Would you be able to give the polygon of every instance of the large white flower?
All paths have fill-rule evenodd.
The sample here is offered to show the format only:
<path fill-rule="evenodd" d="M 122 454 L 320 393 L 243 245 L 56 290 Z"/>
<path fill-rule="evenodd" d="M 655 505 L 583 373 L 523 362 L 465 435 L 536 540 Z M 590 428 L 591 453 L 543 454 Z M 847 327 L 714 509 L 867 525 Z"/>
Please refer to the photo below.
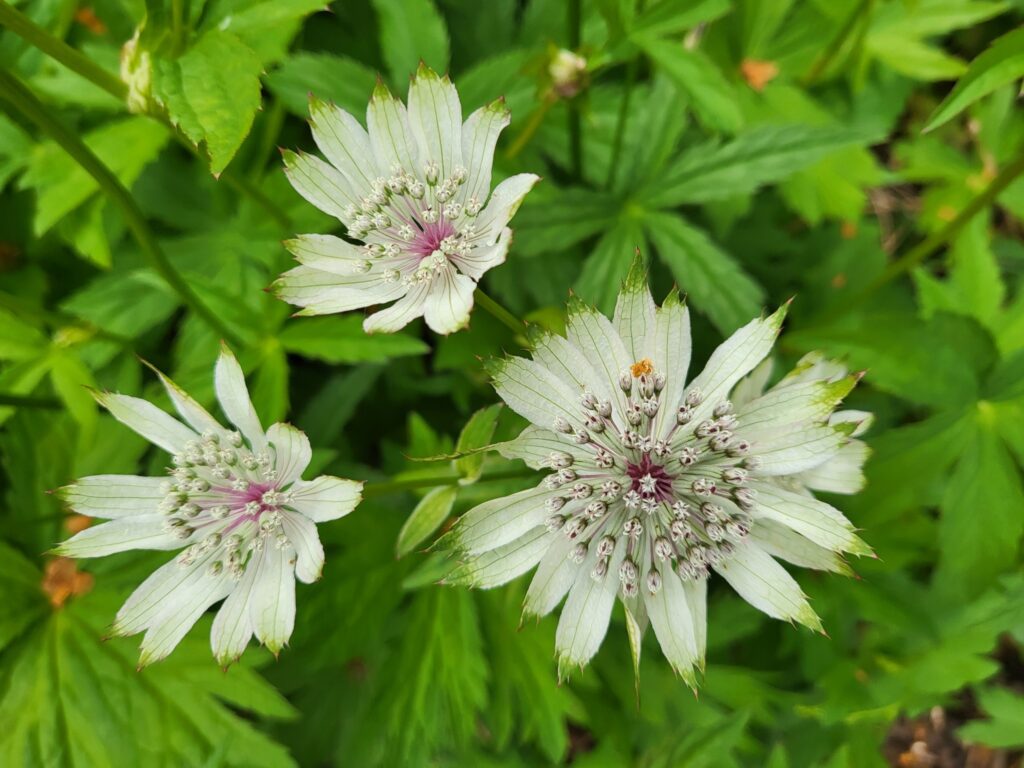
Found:
<path fill-rule="evenodd" d="M 637 261 L 620 295 L 612 321 L 576 299 L 569 304 L 566 337 L 540 332 L 533 337 L 533 360 L 512 357 L 492 363 L 494 388 L 511 408 L 533 423 L 516 439 L 497 446 L 503 455 L 552 472 L 535 488 L 483 503 L 466 513 L 443 540 L 464 558 L 449 580 L 488 589 L 537 567 L 523 606 L 526 615 L 545 616 L 566 597 L 555 637 L 560 671 L 589 661 L 602 643 L 616 595 L 625 603 L 634 640 L 650 625 L 673 668 L 692 686 L 703 666 L 706 642 L 706 583 L 712 571 L 719 573 L 746 601 L 769 615 L 821 630 L 820 621 L 796 582 L 774 558 L 811 568 L 846 571 L 840 553 L 870 554 L 850 523 L 836 508 L 816 499 L 800 485 L 853 489 L 849 470 L 858 475 L 863 452 L 830 484 L 823 470 L 846 452 L 856 421 L 833 422 L 829 415 L 860 378 L 806 364 L 764 395 L 751 396 L 738 406 L 727 399 L 734 387 L 769 355 L 787 308 L 743 326 L 714 352 L 702 372 L 686 384 L 691 350 L 688 310 L 674 293 L 657 309 L 647 287 L 645 272 Z"/>
<path fill-rule="evenodd" d="M 467 324 L 477 280 L 490 268 L 503 263 L 512 237 L 507 224 L 538 177 L 532 174 L 515 175 L 490 190 L 493 155 L 498 136 L 511 119 L 502 99 L 477 110 L 463 123 L 459 95 L 450 81 L 422 65 L 410 85 L 407 108 L 380 83 L 374 91 L 367 112 L 367 132 L 354 116 L 335 106 L 313 98 L 310 106 L 313 137 L 328 162 L 311 155 L 285 152 L 286 173 L 294 188 L 313 205 L 338 218 L 358 245 L 327 235 L 301 235 L 285 244 L 302 265 L 285 273 L 274 285 L 278 297 L 304 308 L 299 314 L 337 313 L 398 300 L 391 306 L 368 317 L 363 325 L 367 332 L 394 332 L 421 315 L 434 332 L 448 334 Z"/>
<path fill-rule="evenodd" d="M 308 583 L 319 578 L 325 557 L 315 524 L 338 518 L 352 511 L 361 499 L 361 482 L 326 476 L 307 481 L 300 479 L 312 456 L 307 436 L 289 424 L 277 423 L 264 432 L 249 397 L 242 370 L 229 350 L 224 348 L 215 367 L 215 388 L 222 410 L 238 431 L 225 428 L 198 403 L 164 375 L 159 376 L 185 424 L 143 399 L 110 393 L 95 393 L 98 400 L 115 418 L 173 456 L 168 478 L 109 475 L 85 477 L 59 491 L 66 503 L 79 514 L 110 520 L 82 531 L 56 548 L 59 554 L 71 557 L 97 557 L 132 549 L 183 550 L 143 582 L 121 607 L 112 630 L 116 636 L 146 632 L 141 645 L 140 666 L 166 657 L 210 606 L 226 598 L 212 625 L 212 649 L 219 662 L 226 665 L 241 655 L 253 634 L 276 654 L 290 638 L 295 617 L 295 578 Z"/>

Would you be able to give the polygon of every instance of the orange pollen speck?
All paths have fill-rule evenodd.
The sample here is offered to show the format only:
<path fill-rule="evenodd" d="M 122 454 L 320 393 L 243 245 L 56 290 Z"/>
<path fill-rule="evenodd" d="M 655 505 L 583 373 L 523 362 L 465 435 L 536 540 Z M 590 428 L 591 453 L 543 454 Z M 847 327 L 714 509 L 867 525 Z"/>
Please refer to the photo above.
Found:
<path fill-rule="evenodd" d="M 654 369 L 652 361 L 648 358 L 644 358 L 634 363 L 631 367 L 631 372 L 634 378 L 637 378 L 645 374 L 651 374 Z"/>

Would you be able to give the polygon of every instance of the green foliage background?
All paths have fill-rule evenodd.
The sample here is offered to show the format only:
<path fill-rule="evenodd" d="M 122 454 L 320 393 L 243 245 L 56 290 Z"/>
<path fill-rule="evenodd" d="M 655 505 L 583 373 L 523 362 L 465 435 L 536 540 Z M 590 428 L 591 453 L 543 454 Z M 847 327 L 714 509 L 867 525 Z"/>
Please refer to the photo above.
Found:
<path fill-rule="evenodd" d="M 1024 426 L 1024 120 L 1017 99 L 1024 63 L 1023 4 L 980 0 L 344 0 L 323 8 L 323 0 L 29 0 L 14 4 L 54 40 L 67 40 L 87 81 L 10 30 L 0 33 L 0 70 L 27 85 L 50 118 L 87 146 L 132 195 L 134 216 L 0 90 L 0 645 L 0 765 L 459 766 L 884 766 L 883 742 L 894 720 L 944 706 L 962 741 L 1009 749 L 1024 746 L 1024 574 L 1022 569 Z M 437 339 L 418 323 L 397 336 L 365 337 L 355 316 L 289 320 L 290 308 L 261 291 L 290 261 L 279 241 L 298 232 L 337 232 L 338 224 L 299 199 L 282 176 L 277 147 L 312 149 L 305 118 L 309 91 L 361 115 L 377 74 L 401 93 L 420 59 L 453 75 L 466 112 L 504 93 L 514 115 L 496 158 L 498 176 L 529 170 L 545 177 L 512 222 L 516 237 L 507 263 L 485 276 L 486 290 L 520 316 L 558 328 L 569 289 L 608 309 L 636 247 L 650 255 L 656 298 L 678 283 L 693 308 L 698 358 L 751 316 L 796 295 L 777 353 L 784 364 L 815 348 L 869 371 L 848 405 L 876 412 L 866 491 L 835 500 L 881 557 L 856 563 L 861 579 L 799 573 L 831 638 L 772 622 L 715 582 L 710 596 L 709 665 L 699 700 L 673 675 L 652 641 L 641 659 L 638 707 L 623 617 L 618 614 L 591 668 L 560 688 L 555 681 L 552 618 L 517 630 L 523 582 L 482 594 L 434 584 L 449 566 L 424 543 L 453 513 L 528 484 L 517 465 L 494 456 L 431 464 L 409 460 L 488 442 L 518 426 L 506 411 L 474 412 L 496 402 L 477 358 L 518 348 L 513 333 L 477 307 L 469 331 Z M 315 470 L 378 482 L 355 514 L 321 528 L 328 558 L 322 582 L 298 590 L 298 619 L 291 645 L 277 661 L 256 647 L 225 674 L 210 657 L 206 620 L 167 661 L 137 673 L 135 639 L 100 640 L 120 601 L 165 555 L 133 554 L 84 563 L 95 583 L 55 609 L 41 587 L 48 548 L 67 535 L 65 511 L 48 491 L 86 473 L 160 471 L 165 459 L 97 409 L 84 386 L 162 398 L 140 355 L 208 403 L 218 338 L 231 337 L 265 422 L 288 417 L 313 440 Z M 576 48 L 589 62 L 575 97 L 554 92 L 548 66 L 558 47 Z M 167 275 L 179 275 L 197 302 L 184 302 Z M 209 306 L 218 329 L 194 310 Z"/>

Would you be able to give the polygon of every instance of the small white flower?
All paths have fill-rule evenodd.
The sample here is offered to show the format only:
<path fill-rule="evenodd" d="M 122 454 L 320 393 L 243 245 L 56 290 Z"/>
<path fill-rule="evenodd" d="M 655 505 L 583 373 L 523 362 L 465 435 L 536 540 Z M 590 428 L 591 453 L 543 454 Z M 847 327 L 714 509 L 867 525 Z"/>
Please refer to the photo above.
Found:
<path fill-rule="evenodd" d="M 821 630 L 821 623 L 796 582 L 774 557 L 802 566 L 846 573 L 840 553 L 871 554 L 850 523 L 837 509 L 816 499 L 802 486 L 851 491 L 865 452 L 851 451 L 852 420 L 832 411 L 859 379 L 830 365 L 802 363 L 795 373 L 763 395 L 737 385 L 769 354 L 784 319 L 785 307 L 738 330 L 713 353 L 703 372 L 687 383 L 691 347 L 688 311 L 674 293 L 656 308 L 638 260 L 621 292 L 612 321 L 575 299 L 569 304 L 566 336 L 537 334 L 531 360 L 510 357 L 491 366 L 496 391 L 511 408 L 533 423 L 519 437 L 498 447 L 503 455 L 549 471 L 552 455 L 569 454 L 577 478 L 573 488 L 542 482 L 538 487 L 481 504 L 464 515 L 445 538 L 465 559 L 450 581 L 486 588 L 496 586 L 537 567 L 523 607 L 528 615 L 544 616 L 565 600 L 555 638 L 560 671 L 589 662 L 602 643 L 617 594 L 641 632 L 650 625 L 673 668 L 692 686 L 703 666 L 706 642 L 706 582 L 714 570 L 748 602 L 769 615 Z M 612 403 L 600 431 L 585 427 L 600 401 Z M 605 503 L 596 508 L 580 485 L 590 486 Z M 659 407 L 636 407 L 652 397 Z M 551 521 L 551 508 L 559 509 L 558 521 Z"/>
<path fill-rule="evenodd" d="M 224 599 L 213 623 L 211 642 L 215 657 L 225 665 L 239 658 L 253 634 L 276 654 L 291 636 L 295 613 L 295 578 L 307 583 L 319 579 L 325 557 L 315 524 L 336 519 L 352 511 L 361 499 L 362 483 L 328 476 L 308 481 L 300 479 L 312 456 L 307 436 L 289 424 L 277 423 L 264 432 L 250 400 L 241 367 L 225 346 L 215 367 L 215 388 L 222 410 L 238 432 L 226 429 L 198 403 L 165 376 L 159 375 L 184 424 L 145 400 L 113 393 L 96 393 L 96 398 L 115 418 L 173 456 L 170 478 L 109 475 L 87 476 L 60 490 L 62 498 L 76 513 L 110 520 L 82 531 L 56 548 L 59 554 L 71 557 L 97 557 L 133 549 L 182 551 L 143 582 L 120 608 L 112 631 L 119 636 L 146 632 L 141 645 L 140 666 L 166 657 L 210 606 Z"/>
<path fill-rule="evenodd" d="M 285 244 L 302 265 L 283 274 L 274 285 L 278 297 L 304 308 L 299 314 L 314 315 L 340 312 L 396 301 L 391 306 L 368 317 L 363 325 L 367 332 L 394 332 L 421 315 L 433 331 L 447 335 L 467 325 L 476 284 L 486 271 L 504 262 L 512 234 L 507 224 L 539 177 L 529 173 L 512 176 L 490 191 L 494 147 L 501 132 L 511 119 L 502 99 L 477 110 L 463 123 L 459 95 L 450 81 L 422 65 L 410 85 L 407 107 L 380 83 L 374 92 L 367 110 L 367 131 L 350 113 L 313 98 L 310 105 L 313 136 L 328 162 L 311 155 L 285 152 L 286 174 L 297 191 L 315 206 L 339 219 L 362 247 L 328 235 L 302 235 Z"/>

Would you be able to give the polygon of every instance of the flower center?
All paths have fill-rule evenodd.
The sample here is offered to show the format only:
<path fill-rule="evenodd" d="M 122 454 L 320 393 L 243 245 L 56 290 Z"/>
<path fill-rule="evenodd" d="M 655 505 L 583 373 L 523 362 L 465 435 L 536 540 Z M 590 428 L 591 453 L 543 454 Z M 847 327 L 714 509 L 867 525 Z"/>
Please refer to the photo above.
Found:
<path fill-rule="evenodd" d="M 676 477 L 669 474 L 663 466 L 654 463 L 649 454 L 644 453 L 639 462 L 626 462 L 626 473 L 631 480 L 631 490 L 638 492 L 642 497 L 663 501 L 672 498 L 672 482 Z"/>
<path fill-rule="evenodd" d="M 416 222 L 421 228 L 409 243 L 408 248 L 411 253 L 423 259 L 429 256 L 438 250 L 442 250 L 443 242 L 455 234 L 455 227 L 446 219 L 442 219 L 434 223 L 424 223 Z"/>

